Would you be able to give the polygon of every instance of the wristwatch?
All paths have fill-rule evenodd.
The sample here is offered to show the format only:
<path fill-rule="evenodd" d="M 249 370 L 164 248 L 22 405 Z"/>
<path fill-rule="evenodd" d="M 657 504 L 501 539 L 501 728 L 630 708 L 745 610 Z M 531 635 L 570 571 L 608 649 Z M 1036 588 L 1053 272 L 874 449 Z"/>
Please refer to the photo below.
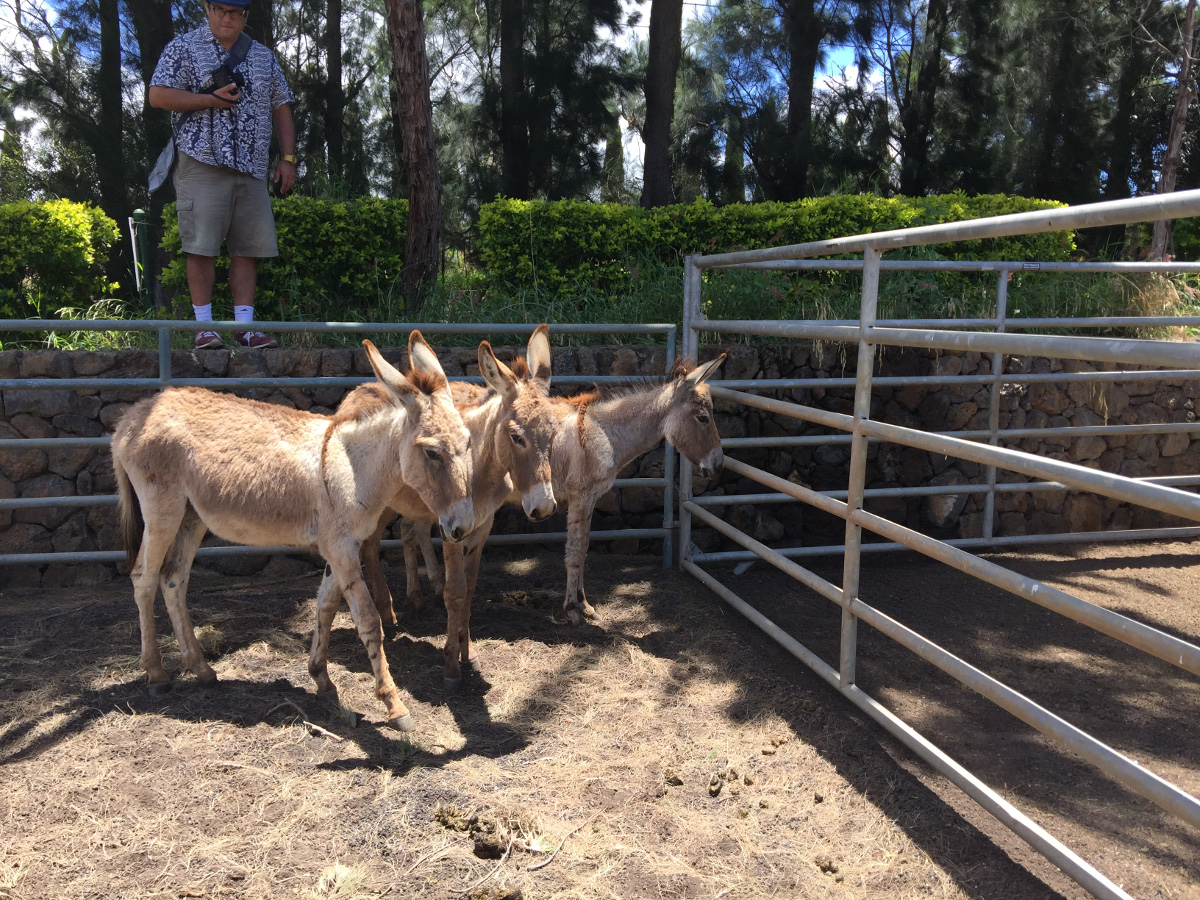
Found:
<path fill-rule="evenodd" d="M 281 157 L 282 161 L 290 163 L 294 165 L 298 164 L 298 157 L 294 154 L 286 154 Z"/>

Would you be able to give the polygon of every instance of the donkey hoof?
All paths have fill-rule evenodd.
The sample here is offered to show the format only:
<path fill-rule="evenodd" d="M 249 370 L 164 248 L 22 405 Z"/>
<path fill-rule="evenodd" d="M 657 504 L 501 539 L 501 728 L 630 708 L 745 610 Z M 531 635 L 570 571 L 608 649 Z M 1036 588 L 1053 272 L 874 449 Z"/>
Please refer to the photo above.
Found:
<path fill-rule="evenodd" d="M 335 707 L 340 706 L 338 692 L 335 687 L 325 691 L 318 690 L 316 693 L 318 700 Z"/>
<path fill-rule="evenodd" d="M 465 664 L 466 668 L 474 675 L 482 675 L 482 667 L 477 657 L 470 657 Z"/>
<path fill-rule="evenodd" d="M 393 641 L 399 636 L 399 629 L 397 624 L 385 624 L 383 627 L 383 632 L 384 636 L 387 641 Z"/>
<path fill-rule="evenodd" d="M 197 678 L 197 681 L 200 686 L 207 689 L 215 688 L 218 684 L 218 679 L 217 674 L 213 673 L 207 676 Z"/>
<path fill-rule="evenodd" d="M 594 607 L 585 599 L 581 603 L 582 612 L 585 617 L 592 618 L 597 617 L 597 613 Z"/>
<path fill-rule="evenodd" d="M 569 623 L 575 627 L 581 627 L 584 623 L 584 617 L 580 610 L 576 607 L 573 606 L 566 609 L 566 613 Z"/>
<path fill-rule="evenodd" d="M 414 730 L 414 726 L 411 714 L 404 715 L 388 720 L 387 725 L 395 730 L 404 733 L 410 732 Z"/>
<path fill-rule="evenodd" d="M 457 694 L 461 687 L 462 683 L 462 678 L 460 677 L 454 678 L 444 677 L 444 693 L 449 696 Z"/>
<path fill-rule="evenodd" d="M 166 681 L 164 682 L 153 682 L 148 684 L 149 693 L 153 696 L 161 696 L 170 692 L 172 688 L 172 682 Z"/>

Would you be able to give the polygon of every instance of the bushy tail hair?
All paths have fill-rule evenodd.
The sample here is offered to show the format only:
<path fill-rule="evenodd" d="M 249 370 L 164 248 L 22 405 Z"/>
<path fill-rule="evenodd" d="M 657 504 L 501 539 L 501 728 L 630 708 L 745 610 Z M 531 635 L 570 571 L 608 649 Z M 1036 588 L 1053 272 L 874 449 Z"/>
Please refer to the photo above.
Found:
<path fill-rule="evenodd" d="M 127 560 L 131 567 L 136 564 L 144 528 L 144 522 L 139 502 L 127 474 L 118 457 L 114 454 L 112 461 L 119 494 L 119 508 L 124 548 Z"/>

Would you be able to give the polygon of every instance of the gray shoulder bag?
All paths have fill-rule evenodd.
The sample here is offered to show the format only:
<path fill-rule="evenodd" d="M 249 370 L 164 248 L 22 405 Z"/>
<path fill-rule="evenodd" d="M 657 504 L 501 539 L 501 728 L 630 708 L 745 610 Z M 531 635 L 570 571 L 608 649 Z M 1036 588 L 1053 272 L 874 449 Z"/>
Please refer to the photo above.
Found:
<path fill-rule="evenodd" d="M 158 157 L 148 177 L 148 188 L 150 193 L 157 191 L 169 178 L 176 160 L 176 124 L 172 121 L 173 134 Z M 248 35 L 242 33 L 233 47 L 221 68 L 232 71 L 243 62 L 253 42 Z"/>

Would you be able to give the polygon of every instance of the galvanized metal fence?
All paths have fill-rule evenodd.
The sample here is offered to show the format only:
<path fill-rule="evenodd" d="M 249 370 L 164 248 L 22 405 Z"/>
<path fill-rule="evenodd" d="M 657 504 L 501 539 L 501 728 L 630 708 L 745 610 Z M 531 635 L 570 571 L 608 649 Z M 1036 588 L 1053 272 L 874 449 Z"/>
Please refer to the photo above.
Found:
<path fill-rule="evenodd" d="M 1073 272 L 1198 272 L 1197 264 L 1052 264 L 883 261 L 886 250 L 918 245 L 1200 215 L 1200 190 L 1175 194 L 864 235 L 778 248 L 688 258 L 685 263 L 683 350 L 695 357 L 700 334 L 743 335 L 842 342 L 858 346 L 856 378 L 724 381 L 712 389 L 715 397 L 844 432 L 840 435 L 725 439 L 726 450 L 838 442 L 851 445 L 848 486 L 844 491 L 814 491 L 726 455 L 725 467 L 768 488 L 771 493 L 694 497 L 691 465 L 681 459 L 680 567 L 695 576 L 1096 897 L 1129 898 L 1127 893 L 856 685 L 857 627 L 866 623 L 1194 827 L 1200 827 L 1200 800 L 865 602 L 859 595 L 861 555 L 867 551 L 915 550 L 1144 651 L 1194 675 L 1200 675 L 1200 647 L 972 555 L 963 548 L 999 548 L 1028 543 L 1198 536 L 1199 527 L 997 538 L 991 531 L 995 498 L 1001 491 L 1083 490 L 1200 522 L 1200 497 L 1178 487 L 1200 484 L 1200 476 L 1133 479 L 1000 446 L 1001 438 L 1188 432 L 1200 437 L 1198 423 L 1087 426 L 1056 429 L 1000 430 L 998 402 L 1004 383 L 1200 378 L 1200 344 L 1117 338 L 1012 333 L 1023 329 L 1127 326 L 1200 325 L 1200 318 L 1018 319 L 1006 317 L 1008 273 L 1015 271 Z M 862 270 L 861 312 L 858 322 L 736 321 L 707 319 L 701 297 L 705 269 Z M 842 609 L 839 666 L 831 666 L 704 569 L 703 564 L 762 558 Z M 996 317 L 983 319 L 877 321 L 880 273 L 899 269 L 997 272 Z M 988 430 L 933 433 L 871 420 L 872 386 L 981 384 L 991 389 Z M 800 501 L 846 521 L 843 545 L 773 550 L 718 517 L 705 507 Z M 983 537 L 942 542 L 864 510 L 864 499 L 876 496 L 923 496 L 985 492 Z M 987 484 L 866 490 L 868 441 L 885 441 L 985 465 Z M 874 377 L 876 348 L 889 346 L 979 351 L 991 355 L 991 373 L 977 376 Z M 854 386 L 853 416 L 748 392 L 798 387 L 845 387 Z M 1004 354 L 1115 364 L 1113 371 L 1017 375 L 1004 373 Z M 745 550 L 703 554 L 690 541 L 694 521 L 718 530 Z M 832 553 L 844 555 L 842 584 L 837 586 L 795 562 L 795 558 Z M 1042 481 L 1012 485 L 997 483 L 996 470 L 1010 470 Z M 816 260 L 812 257 L 861 252 L 862 260 Z M 1167 371 L 1127 371 L 1129 365 L 1167 366 Z M 864 545 L 863 529 L 887 540 Z"/>
<path fill-rule="evenodd" d="M 173 378 L 171 333 L 241 329 L 241 323 L 180 320 L 95 320 L 73 321 L 49 320 L 0 320 L 0 332 L 65 332 L 88 331 L 157 333 L 158 342 L 158 376 L 154 378 L 26 378 L 0 379 L 0 390 L 125 389 L 161 390 L 174 386 L 197 386 L 211 389 L 292 388 L 350 388 L 372 379 L 364 377 L 241 377 Z M 427 336 L 447 334 L 488 335 L 531 334 L 536 324 L 345 323 L 270 322 L 272 333 L 332 333 L 358 335 L 398 334 L 406 337 L 414 327 Z M 593 531 L 589 539 L 603 541 L 630 538 L 663 540 L 663 565 L 674 565 L 675 505 L 675 457 L 668 443 L 665 454 L 663 477 L 618 478 L 614 487 L 662 488 L 664 495 L 662 528 L 627 528 Z M 657 336 L 665 340 L 665 375 L 669 373 L 676 355 L 677 330 L 676 324 L 577 324 L 552 326 L 553 336 L 607 334 Z M 126 558 L 121 550 L 0 554 L 0 565 L 113 562 Z M 0 509 L 112 506 L 118 503 L 116 494 L 0 499 Z M 108 448 L 112 437 L 0 438 L 0 450 Z M 197 557 L 297 553 L 294 547 L 216 546 L 200 548 Z M 544 532 L 524 534 L 492 534 L 488 545 L 566 542 L 567 532 Z M 629 379 L 618 376 L 558 376 L 553 379 L 555 386 L 625 383 Z M 384 550 L 401 548 L 401 540 L 386 540 L 381 545 Z M 452 380 L 483 382 L 480 378 L 454 376 Z"/>

